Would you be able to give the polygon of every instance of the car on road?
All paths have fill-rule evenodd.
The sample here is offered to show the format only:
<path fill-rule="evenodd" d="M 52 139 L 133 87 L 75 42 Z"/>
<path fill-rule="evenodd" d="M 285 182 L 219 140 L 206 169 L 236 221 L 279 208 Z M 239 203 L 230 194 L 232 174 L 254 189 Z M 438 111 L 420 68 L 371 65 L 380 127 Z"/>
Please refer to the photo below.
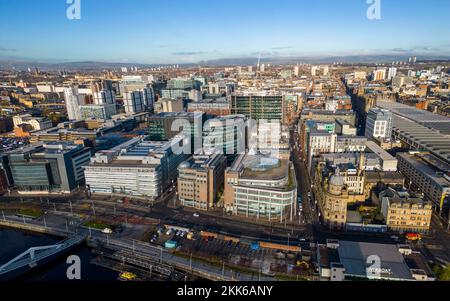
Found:
<path fill-rule="evenodd" d="M 102 230 L 102 233 L 108 234 L 112 234 L 113 232 L 110 228 L 106 228 Z"/>
<path fill-rule="evenodd" d="M 193 217 L 198 218 L 201 216 L 197 213 L 195 213 L 194 212 Z"/>
<path fill-rule="evenodd" d="M 399 237 L 395 235 L 392 235 L 390 238 L 395 241 L 398 242 L 399 241 Z"/>

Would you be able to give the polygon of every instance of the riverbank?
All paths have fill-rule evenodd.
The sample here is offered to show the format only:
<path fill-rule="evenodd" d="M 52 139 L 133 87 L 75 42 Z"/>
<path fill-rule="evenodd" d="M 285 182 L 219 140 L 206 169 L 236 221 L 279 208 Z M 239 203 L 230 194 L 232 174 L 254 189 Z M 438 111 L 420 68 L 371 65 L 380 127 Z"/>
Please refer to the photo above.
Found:
<path fill-rule="evenodd" d="M 0 265 L 5 263 L 12 259 L 21 253 L 32 247 L 51 245 L 56 243 L 61 240 L 61 237 L 22 229 L 20 230 L 0 226 L 0 244 L 3 248 L 0 248 Z M 85 243 L 71 250 L 69 255 L 75 255 L 79 257 L 81 261 L 81 281 L 117 281 L 118 272 L 95 265 L 91 264 L 92 254 L 91 250 Z M 21 281 L 69 281 L 66 276 L 66 272 L 69 265 L 66 262 L 67 256 L 61 256 L 49 263 L 35 269 L 17 279 Z"/>

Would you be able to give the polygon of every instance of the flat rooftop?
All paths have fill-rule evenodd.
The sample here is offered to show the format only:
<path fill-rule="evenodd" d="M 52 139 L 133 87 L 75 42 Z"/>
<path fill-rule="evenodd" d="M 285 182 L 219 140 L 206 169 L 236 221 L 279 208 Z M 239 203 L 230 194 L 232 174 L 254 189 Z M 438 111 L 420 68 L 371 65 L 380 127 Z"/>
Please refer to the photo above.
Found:
<path fill-rule="evenodd" d="M 248 179 L 269 180 L 277 180 L 285 178 L 288 176 L 288 161 L 286 160 L 280 160 L 278 165 L 274 167 L 267 169 L 259 171 L 252 170 L 251 168 L 245 168 L 243 173 L 241 177 L 244 178 Z"/>
<path fill-rule="evenodd" d="M 420 154 L 416 155 L 411 154 L 407 153 L 401 153 L 396 156 L 403 159 L 407 162 L 417 170 L 421 172 L 434 181 L 434 182 L 443 187 L 450 187 L 450 181 L 443 176 L 438 175 L 436 172 L 441 171 L 429 163 L 429 161 L 423 160 Z"/>
<path fill-rule="evenodd" d="M 231 171 L 238 172 L 242 171 L 241 178 L 247 179 L 264 180 L 279 180 L 287 177 L 289 172 L 289 160 L 280 160 L 262 155 L 259 154 L 255 155 L 245 154 L 246 155 L 241 155 L 235 160 L 230 168 Z"/>
<path fill-rule="evenodd" d="M 346 271 L 345 273 L 349 276 L 351 276 L 367 278 L 367 259 L 372 256 L 378 256 L 380 260 L 382 270 L 380 276 L 385 279 L 400 280 L 412 280 L 412 275 L 405 261 L 403 256 L 399 251 L 397 245 L 381 244 L 358 242 L 340 241 L 338 250 L 340 261 L 344 266 Z"/>
<path fill-rule="evenodd" d="M 368 149 L 374 153 L 384 161 L 397 161 L 397 159 L 391 155 L 386 151 L 379 146 L 379 145 L 372 141 L 367 141 L 366 145 Z"/>

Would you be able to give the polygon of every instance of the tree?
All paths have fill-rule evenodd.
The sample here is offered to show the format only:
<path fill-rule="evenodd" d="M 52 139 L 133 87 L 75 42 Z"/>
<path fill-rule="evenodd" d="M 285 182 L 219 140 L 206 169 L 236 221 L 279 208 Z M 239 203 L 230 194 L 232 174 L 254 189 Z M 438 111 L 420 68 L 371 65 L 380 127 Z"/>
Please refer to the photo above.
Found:
<path fill-rule="evenodd" d="M 437 265 L 435 267 L 434 265 L 433 271 L 439 281 L 450 281 L 450 265 L 448 265 L 444 267 Z"/>

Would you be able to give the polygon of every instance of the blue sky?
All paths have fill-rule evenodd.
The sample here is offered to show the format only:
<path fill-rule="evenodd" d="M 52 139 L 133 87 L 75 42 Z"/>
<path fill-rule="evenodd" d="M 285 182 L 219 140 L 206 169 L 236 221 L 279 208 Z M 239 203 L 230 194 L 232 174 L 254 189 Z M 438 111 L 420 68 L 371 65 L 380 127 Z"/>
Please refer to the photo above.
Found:
<path fill-rule="evenodd" d="M 369 20 L 365 14 L 369 5 L 363 0 L 81 0 L 81 20 L 70 20 L 66 18 L 67 0 L 0 0 L 0 57 L 12 57 L 42 60 L 65 61 L 90 60 L 117 62 L 162 63 L 181 63 L 220 58 L 259 56 L 293 56 L 371 54 L 397 54 L 408 53 L 442 55 L 450 54 L 450 0 L 381 0 L 381 20 Z"/>

